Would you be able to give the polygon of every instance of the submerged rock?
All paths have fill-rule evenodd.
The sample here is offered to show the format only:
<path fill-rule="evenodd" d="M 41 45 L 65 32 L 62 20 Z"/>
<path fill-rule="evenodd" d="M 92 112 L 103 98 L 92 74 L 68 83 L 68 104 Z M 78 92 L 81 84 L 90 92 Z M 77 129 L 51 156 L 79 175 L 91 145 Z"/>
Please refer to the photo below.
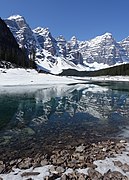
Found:
<path fill-rule="evenodd" d="M 121 166 L 121 167 L 124 172 L 129 172 L 129 165 L 126 163 Z"/>
<path fill-rule="evenodd" d="M 0 161 L 0 173 L 2 173 L 5 168 L 5 165 L 3 161 Z"/>
<path fill-rule="evenodd" d="M 35 134 L 35 131 L 32 129 L 28 127 L 29 128 L 24 128 L 23 132 L 24 134 L 33 135 Z"/>
<path fill-rule="evenodd" d="M 117 171 L 113 171 L 115 172 L 108 171 L 108 172 L 104 174 L 103 180 L 115 179 L 120 180 L 128 180 L 128 178 L 119 172 Z"/>
<path fill-rule="evenodd" d="M 56 168 L 56 171 L 60 174 L 64 172 L 65 170 L 63 167 L 59 166 Z"/>
<path fill-rule="evenodd" d="M 44 166 L 48 164 L 48 163 L 47 159 L 43 159 L 40 163 L 41 166 Z"/>
<path fill-rule="evenodd" d="M 26 158 L 19 163 L 18 166 L 20 169 L 27 169 L 31 167 L 32 165 L 32 158 L 28 158 L 30 157 Z"/>
<path fill-rule="evenodd" d="M 40 174 L 39 172 L 25 172 L 21 174 L 21 177 L 32 176 L 36 176 Z"/>
<path fill-rule="evenodd" d="M 85 146 L 83 145 L 77 147 L 76 148 L 75 152 L 83 152 L 85 150 Z"/>
<path fill-rule="evenodd" d="M 113 161 L 114 165 L 120 167 L 122 166 L 122 162 L 118 161 Z"/>
<path fill-rule="evenodd" d="M 95 180 L 102 179 L 102 174 L 97 171 L 94 169 L 90 168 L 89 170 L 88 168 L 88 174 L 90 178 Z"/>

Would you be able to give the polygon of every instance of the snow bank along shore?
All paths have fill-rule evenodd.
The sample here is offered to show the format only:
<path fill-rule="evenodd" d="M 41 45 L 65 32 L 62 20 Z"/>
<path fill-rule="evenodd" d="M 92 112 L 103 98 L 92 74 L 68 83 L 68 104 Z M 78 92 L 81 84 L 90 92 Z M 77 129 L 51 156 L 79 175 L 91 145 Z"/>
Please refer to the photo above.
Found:
<path fill-rule="evenodd" d="M 61 77 L 53 75 L 48 74 L 38 73 L 37 71 L 29 69 L 25 70 L 26 69 L 0 69 L 0 86 L 13 86 L 30 85 L 46 85 L 52 84 L 50 85 L 57 84 L 65 84 L 78 83 L 81 81 L 79 80 L 75 80 L 71 78 L 65 77 Z"/>
<path fill-rule="evenodd" d="M 101 82 L 105 81 L 104 82 L 112 81 L 125 82 L 129 82 L 129 76 L 97 76 L 95 77 L 76 77 L 73 79 L 79 80 L 92 81 L 92 82 L 97 81 L 103 81 Z"/>
<path fill-rule="evenodd" d="M 54 84 L 63 84 L 80 83 L 84 83 L 87 81 L 124 81 L 129 82 L 129 76 L 110 76 L 92 77 L 61 77 L 53 75 L 47 74 L 38 73 L 37 71 L 29 69 L 25 70 L 25 69 L 16 68 L 18 69 L 0 69 L 0 86 L 8 86 L 33 85 L 37 85 Z"/>

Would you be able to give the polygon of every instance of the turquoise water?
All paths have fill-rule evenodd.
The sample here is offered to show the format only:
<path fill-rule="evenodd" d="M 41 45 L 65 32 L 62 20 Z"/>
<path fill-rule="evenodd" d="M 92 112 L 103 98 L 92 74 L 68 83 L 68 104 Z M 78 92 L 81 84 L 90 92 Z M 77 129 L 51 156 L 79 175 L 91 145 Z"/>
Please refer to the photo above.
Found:
<path fill-rule="evenodd" d="M 128 138 L 129 122 L 129 83 L 99 83 L 93 84 L 80 84 L 68 86 L 66 85 L 62 86 L 44 87 L 46 86 L 34 87 L 6 87 L 0 90 L 0 155 L 10 153 L 14 156 L 19 156 L 20 154 L 27 154 L 41 150 L 41 151 L 50 150 L 55 147 L 63 147 L 69 145 L 75 145 L 81 143 L 86 143 L 111 138 Z"/>

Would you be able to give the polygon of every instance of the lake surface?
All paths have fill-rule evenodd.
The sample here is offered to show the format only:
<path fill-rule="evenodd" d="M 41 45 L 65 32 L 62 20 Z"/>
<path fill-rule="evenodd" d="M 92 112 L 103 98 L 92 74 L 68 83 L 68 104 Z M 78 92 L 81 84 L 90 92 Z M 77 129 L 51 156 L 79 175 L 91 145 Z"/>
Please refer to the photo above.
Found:
<path fill-rule="evenodd" d="M 5 87 L 0 89 L 0 158 L 16 157 L 32 155 L 38 152 L 45 152 L 53 150 L 55 148 L 62 148 L 66 146 L 98 141 L 111 138 L 129 138 L 129 83 L 113 82 L 97 82 L 94 84 L 82 84 L 72 85 L 50 86 L 28 87 Z"/>

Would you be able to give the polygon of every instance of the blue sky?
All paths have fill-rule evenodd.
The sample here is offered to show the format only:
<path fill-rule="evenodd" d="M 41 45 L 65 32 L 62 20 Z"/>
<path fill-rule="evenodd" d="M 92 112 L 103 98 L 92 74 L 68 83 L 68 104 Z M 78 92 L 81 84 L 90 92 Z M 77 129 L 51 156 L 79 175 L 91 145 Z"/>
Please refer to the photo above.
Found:
<path fill-rule="evenodd" d="M 13 14 L 19 14 L 25 17 L 27 21 L 31 28 L 34 28 L 38 26 L 49 27 L 50 30 L 53 36 L 56 37 L 59 35 L 63 35 L 67 40 L 71 38 L 74 34 L 80 40 L 88 40 L 98 35 L 104 34 L 105 32 L 109 32 L 113 34 L 114 38 L 119 41 L 129 36 L 129 0 L 3 0 L 0 4 L 0 15 L 3 20 Z"/>

